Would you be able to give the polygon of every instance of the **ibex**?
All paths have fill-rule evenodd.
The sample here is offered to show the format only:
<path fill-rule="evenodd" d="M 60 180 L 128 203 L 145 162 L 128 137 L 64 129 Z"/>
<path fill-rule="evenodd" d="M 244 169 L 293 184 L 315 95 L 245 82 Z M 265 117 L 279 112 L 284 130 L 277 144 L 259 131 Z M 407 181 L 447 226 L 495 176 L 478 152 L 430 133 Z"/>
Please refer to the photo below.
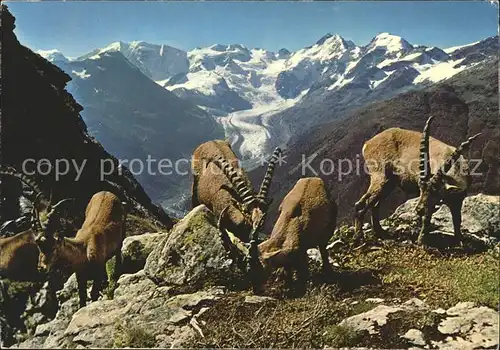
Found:
<path fill-rule="evenodd" d="M 59 237 L 55 231 L 55 221 L 58 215 L 49 215 L 44 231 L 35 239 L 42 253 L 40 261 L 41 267 L 49 269 L 60 266 L 66 266 L 76 273 L 79 295 L 80 307 L 86 306 L 87 297 L 87 280 L 93 280 L 93 286 L 91 292 L 92 301 L 97 300 L 101 289 L 106 279 L 106 263 L 112 256 L 116 256 L 116 262 L 114 279 L 118 278 L 121 265 L 121 249 L 123 240 L 125 236 L 125 211 L 119 198 L 111 192 L 103 191 L 93 195 L 86 209 L 84 222 L 74 238 Z"/>
<path fill-rule="evenodd" d="M 69 200 L 62 200 L 52 206 L 51 199 L 47 199 L 35 182 L 23 174 L 19 173 L 14 168 L 4 168 L 0 170 L 0 175 L 6 175 L 16 177 L 29 186 L 33 190 L 36 197 L 33 203 L 32 220 L 32 228 L 7 238 L 0 238 L 0 275 L 14 280 L 34 280 L 40 277 L 38 273 L 39 251 L 35 239 L 37 232 L 41 232 L 49 217 Z"/>
<path fill-rule="evenodd" d="M 474 135 L 460 145 L 457 149 L 429 136 L 429 126 L 433 118 L 432 115 L 426 122 L 423 133 L 397 128 L 392 128 L 385 130 L 366 142 L 363 147 L 363 155 L 370 177 L 370 185 L 367 191 L 355 205 L 355 230 L 358 238 L 362 233 L 362 223 L 365 212 L 371 208 L 373 230 L 377 236 L 382 237 L 386 235 L 379 222 L 379 205 L 397 185 L 408 194 L 416 194 L 420 189 L 420 197 L 416 212 L 422 217 L 422 225 L 417 242 L 421 245 L 429 231 L 431 217 L 437 204 L 442 202 L 450 208 L 454 227 L 454 233 L 457 239 L 461 241 L 461 207 L 471 181 L 468 163 L 462 154 L 469 145 L 479 134 Z"/>
<path fill-rule="evenodd" d="M 268 277 L 273 270 L 284 267 L 289 282 L 291 281 L 293 270 L 297 271 L 297 275 L 301 288 L 305 287 L 308 275 L 308 260 L 307 249 L 317 247 L 321 252 L 323 273 L 330 272 L 329 256 L 326 247 L 335 230 L 337 211 L 336 203 L 332 200 L 322 179 L 314 177 L 300 179 L 282 201 L 279 208 L 279 216 L 269 238 L 258 245 L 258 260 L 260 264 L 258 270 L 249 272 L 259 274 L 253 281 L 259 284 L 253 287 L 256 292 L 261 292 Z M 236 244 L 248 259 L 257 258 L 251 256 L 252 252 L 245 248 L 244 244 Z"/>
<path fill-rule="evenodd" d="M 193 170 L 192 203 L 193 207 L 202 204 L 206 205 L 217 217 L 221 216 L 221 225 L 226 229 L 232 232 L 244 242 L 248 242 L 251 234 L 255 235 L 264 223 L 265 218 L 269 203 L 266 200 L 274 169 L 274 165 L 281 153 L 280 149 L 276 148 L 271 158 L 264 178 L 258 193 L 255 193 L 244 169 L 239 167 L 238 160 L 227 141 L 216 140 L 204 143 L 197 147 L 193 154 Z"/>
<path fill-rule="evenodd" d="M 31 281 L 37 279 L 38 275 L 38 267 L 39 251 L 36 243 L 35 242 L 35 233 L 32 229 L 19 233 L 14 236 L 5 238 L 0 238 L 0 276 L 13 280 L 26 281 Z"/>

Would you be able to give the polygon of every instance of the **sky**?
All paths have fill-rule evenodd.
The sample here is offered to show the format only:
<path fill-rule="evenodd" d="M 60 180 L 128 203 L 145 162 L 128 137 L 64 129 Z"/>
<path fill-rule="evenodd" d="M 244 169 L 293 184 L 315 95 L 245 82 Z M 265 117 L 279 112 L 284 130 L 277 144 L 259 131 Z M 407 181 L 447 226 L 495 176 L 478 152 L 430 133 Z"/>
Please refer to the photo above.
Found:
<path fill-rule="evenodd" d="M 313 44 L 326 33 L 337 33 L 346 39 L 354 41 L 358 45 L 366 45 L 377 33 L 386 32 L 401 36 L 414 45 L 437 46 L 443 48 L 467 44 L 498 34 L 498 6 L 484 1 L 460 2 L 403 1 L 399 2 L 281 2 L 116 2 L 112 1 L 102 2 L 7 2 L 8 6 L 16 18 L 16 33 L 21 43 L 35 50 L 57 49 L 69 57 L 76 57 L 116 41 L 128 42 L 138 40 L 159 44 L 166 44 L 185 50 L 216 44 L 239 43 L 251 48 L 262 48 L 273 51 L 285 48 L 293 51 Z"/>

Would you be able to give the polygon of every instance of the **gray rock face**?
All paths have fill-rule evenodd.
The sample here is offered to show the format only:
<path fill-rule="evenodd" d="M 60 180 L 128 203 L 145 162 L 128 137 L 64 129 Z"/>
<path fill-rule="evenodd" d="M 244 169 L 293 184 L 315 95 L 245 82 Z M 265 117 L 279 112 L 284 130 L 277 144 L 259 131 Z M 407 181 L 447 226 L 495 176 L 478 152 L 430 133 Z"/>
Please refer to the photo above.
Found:
<path fill-rule="evenodd" d="M 418 315 L 425 320 L 438 319 L 433 324 L 429 323 L 421 329 L 406 327 L 401 329 L 400 337 L 406 341 L 410 347 L 417 349 L 426 348 L 451 349 L 472 349 L 495 348 L 499 343 L 499 315 L 498 311 L 484 306 L 478 307 L 471 302 L 462 302 L 446 310 L 440 309 L 431 311 L 426 303 L 415 298 L 403 303 L 396 303 L 389 305 L 380 304 L 368 311 L 344 319 L 339 325 L 348 327 L 359 332 L 366 332 L 371 335 L 382 334 L 385 326 L 390 328 L 391 316 L 404 320 L 410 320 Z"/>
<path fill-rule="evenodd" d="M 363 313 L 356 315 L 350 317 L 341 321 L 340 326 L 344 326 L 352 328 L 358 331 L 368 331 L 369 334 L 377 334 L 379 328 L 383 326 L 387 323 L 389 314 L 404 310 L 398 306 L 394 306 L 378 305 L 373 309 Z"/>
<path fill-rule="evenodd" d="M 444 349 L 460 348 L 465 349 L 492 348 L 498 347 L 499 341 L 499 314 L 497 311 L 487 307 L 477 307 L 471 302 L 461 302 L 446 311 L 447 318 L 440 323 L 438 329 L 440 333 L 449 336 L 442 342 L 435 342 L 434 345 Z"/>
<path fill-rule="evenodd" d="M 78 310 L 78 298 L 75 296 L 64 302 L 55 319 L 48 323 L 38 326 L 34 338 L 18 345 L 22 348 L 31 347 L 49 348 L 74 347 L 86 348 L 107 347 L 117 346 L 122 347 L 180 347 L 195 335 L 195 329 L 188 324 L 196 322 L 196 318 L 200 311 L 221 297 L 224 292 L 221 288 L 215 287 L 190 294 L 184 294 L 171 296 L 169 287 L 158 287 L 141 271 L 135 274 L 123 275 L 120 279 L 113 300 L 100 300 L 89 304 L 85 307 Z"/>
<path fill-rule="evenodd" d="M 493 239 L 500 240 L 500 196 L 479 194 L 465 198 L 462 210 L 462 232 L 486 240 Z M 386 223 L 393 223 L 396 227 L 396 231 L 415 230 L 417 233 L 419 225 L 414 225 L 417 220 L 417 216 L 414 210 L 419 198 L 409 200 L 397 208 L 393 215 L 390 216 Z M 454 234 L 451 214 L 449 208 L 445 205 L 443 205 L 433 214 L 431 223 L 435 226 L 435 231 L 447 234 Z"/>
<path fill-rule="evenodd" d="M 197 288 L 208 283 L 226 285 L 237 279 L 241 272 L 236 263 L 235 259 L 231 258 L 220 237 L 220 232 L 216 226 L 216 220 L 211 211 L 202 204 L 192 210 L 188 215 L 173 228 L 167 239 L 155 247 L 147 259 L 144 270 L 147 276 L 160 285 L 174 286 L 178 287 Z"/>
<path fill-rule="evenodd" d="M 163 233 L 146 233 L 146 234 L 128 237 L 124 240 L 122 248 L 122 255 L 123 263 L 122 265 L 123 273 L 134 273 L 142 269 L 146 262 L 147 257 L 153 250 L 167 236 Z"/>

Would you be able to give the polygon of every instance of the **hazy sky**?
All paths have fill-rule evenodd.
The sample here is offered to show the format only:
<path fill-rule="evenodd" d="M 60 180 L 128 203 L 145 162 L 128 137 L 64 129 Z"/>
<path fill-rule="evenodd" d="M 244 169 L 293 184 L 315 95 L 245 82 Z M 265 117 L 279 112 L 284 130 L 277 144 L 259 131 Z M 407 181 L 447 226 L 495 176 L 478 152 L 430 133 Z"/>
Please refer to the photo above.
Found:
<path fill-rule="evenodd" d="M 258 47 L 274 51 L 284 47 L 292 51 L 312 44 L 328 32 L 337 33 L 359 45 L 365 45 L 376 33 L 387 32 L 401 36 L 413 44 L 447 47 L 470 43 L 498 33 L 498 6 L 483 1 L 461 2 L 293 2 L 109 2 L 7 2 L 8 6 L 17 19 L 16 33 L 21 43 L 35 50 L 57 48 L 67 56 L 75 57 L 99 47 L 103 47 L 114 41 L 125 41 L 142 40 L 154 43 L 171 45 L 186 50 L 218 43 L 224 44 L 239 43 L 251 48 Z"/>

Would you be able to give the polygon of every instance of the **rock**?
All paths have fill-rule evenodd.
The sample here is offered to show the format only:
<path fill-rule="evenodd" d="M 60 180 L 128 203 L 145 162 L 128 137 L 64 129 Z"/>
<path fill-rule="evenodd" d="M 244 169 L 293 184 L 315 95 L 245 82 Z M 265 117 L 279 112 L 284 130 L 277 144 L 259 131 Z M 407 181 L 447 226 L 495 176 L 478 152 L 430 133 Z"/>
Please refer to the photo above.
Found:
<path fill-rule="evenodd" d="M 264 303 L 270 301 L 276 301 L 276 299 L 271 297 L 254 295 L 248 295 L 247 297 L 246 295 L 244 302 L 250 304 L 255 304 Z"/>
<path fill-rule="evenodd" d="M 58 299 L 61 303 L 66 301 L 73 297 L 77 297 L 78 295 L 78 285 L 76 277 L 76 274 L 72 274 L 64 284 L 62 289 L 57 292 L 56 294 Z"/>
<path fill-rule="evenodd" d="M 431 311 L 438 314 L 445 314 L 446 312 L 446 310 L 442 308 L 438 308 L 434 310 Z"/>
<path fill-rule="evenodd" d="M 163 233 L 148 233 L 140 235 L 127 237 L 123 242 L 122 251 L 122 273 L 134 273 L 142 269 L 146 262 L 147 257 L 156 246 L 160 244 L 161 240 L 165 239 L 166 235 Z"/>
<path fill-rule="evenodd" d="M 205 205 L 200 205 L 192 210 L 186 217 L 176 224 L 167 238 L 155 247 L 147 259 L 144 270 L 147 276 L 160 285 L 165 285 L 181 287 L 187 290 L 195 290 L 202 286 L 209 284 L 214 285 L 224 285 L 242 279 L 241 272 L 237 265 L 236 260 L 232 258 L 226 249 L 221 238 L 221 234 L 216 225 L 216 219 L 210 210 Z"/>
<path fill-rule="evenodd" d="M 142 270 L 135 274 L 128 274 L 120 276 L 113 300 L 100 300 L 90 303 L 85 307 L 78 309 L 78 297 L 74 296 L 64 302 L 54 320 L 37 327 L 34 338 L 20 344 L 20 347 L 36 346 L 42 348 L 81 347 L 88 348 L 121 346 L 144 347 L 181 347 L 195 336 L 196 332 L 191 324 L 198 324 L 191 320 L 205 311 L 224 294 L 224 290 L 218 286 L 188 294 L 171 295 L 171 287 L 158 287 Z"/>
<path fill-rule="evenodd" d="M 309 259 L 319 264 L 322 264 L 322 258 L 319 249 L 315 248 L 311 248 L 307 250 L 307 252 Z M 329 255 L 329 261 L 331 265 L 335 264 L 335 262 Z"/>
<path fill-rule="evenodd" d="M 409 329 L 402 337 L 408 340 L 411 344 L 419 346 L 424 346 L 427 344 L 426 343 L 424 339 L 424 335 L 421 330 L 413 329 Z"/>
<path fill-rule="evenodd" d="M 387 323 L 388 317 L 390 314 L 404 310 L 400 307 L 394 306 L 378 305 L 373 309 L 363 313 L 349 317 L 340 322 L 339 326 L 346 326 L 358 331 L 368 331 L 369 334 L 377 334 L 379 328 L 383 326 Z"/>
<path fill-rule="evenodd" d="M 497 347 L 499 343 L 499 314 L 496 310 L 486 307 L 476 307 L 472 302 L 462 302 L 447 310 L 446 314 L 450 316 L 443 320 L 438 327 L 438 331 L 443 334 L 453 336 L 458 336 L 454 339 L 447 340 L 437 345 L 441 348 L 443 346 L 449 347 L 452 346 L 471 349 L 482 348 L 488 348 Z"/>
<path fill-rule="evenodd" d="M 472 235 L 481 238 L 491 238 L 500 239 L 500 196 L 478 194 L 465 198 L 462 209 L 462 229 L 463 233 Z M 414 210 L 419 198 L 415 198 L 410 200 L 398 207 L 385 223 L 389 223 L 392 228 L 397 232 L 401 232 L 418 233 L 419 225 L 416 224 L 418 218 Z M 447 205 L 443 205 L 433 214 L 431 223 L 436 227 L 436 231 L 443 233 L 452 234 L 454 233 L 451 214 Z"/>
<path fill-rule="evenodd" d="M 369 303 L 373 303 L 378 304 L 383 303 L 385 300 L 381 298 L 367 298 L 365 301 Z"/>
<path fill-rule="evenodd" d="M 402 304 L 405 306 L 414 307 L 418 309 L 424 309 L 428 308 L 427 304 L 423 301 L 417 298 L 412 298 Z"/>

